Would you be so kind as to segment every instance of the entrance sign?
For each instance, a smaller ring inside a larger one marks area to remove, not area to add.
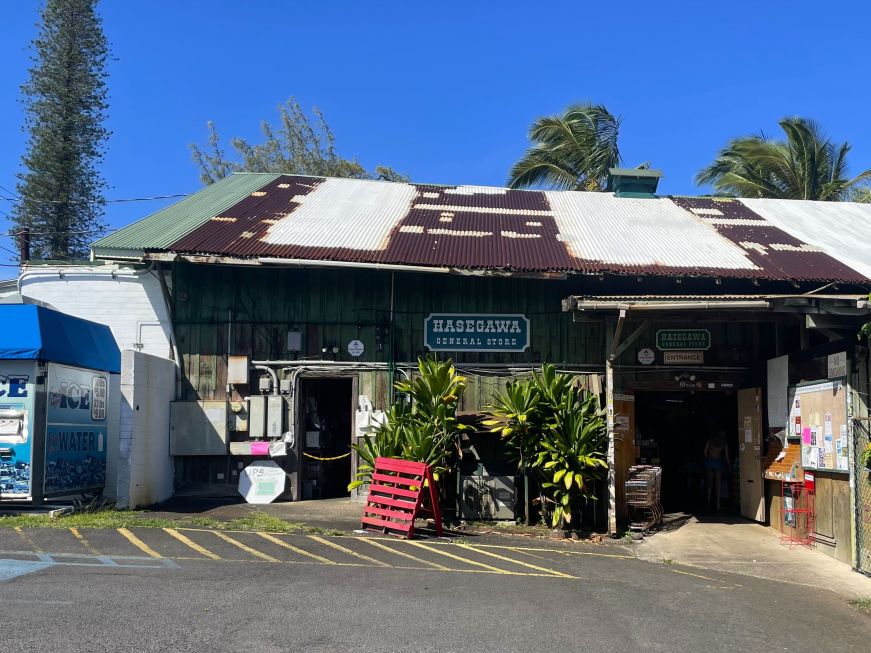
[[[530,329],[528,317],[520,314],[475,314],[435,313],[429,315],[424,321],[425,346],[430,351],[471,352],[522,352],[528,349],[530,344]]]
[[[638,351],[637,359],[639,363],[643,365],[648,365],[652,364],[655,360],[655,353],[652,349],[648,348],[643,348]]]
[[[710,331],[706,329],[663,329],[656,332],[656,345],[658,349],[662,351],[675,350],[706,350],[710,348],[711,344],[711,340]]]
[[[691,364],[704,364],[704,351],[665,351],[663,354],[663,363],[668,364],[684,365]]]
[[[240,475],[238,490],[248,503],[255,504],[269,504],[284,492],[286,477],[284,470],[271,460],[255,462],[246,467]]]

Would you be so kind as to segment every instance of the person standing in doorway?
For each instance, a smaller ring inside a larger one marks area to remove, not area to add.
[[[704,462],[707,480],[707,502],[710,506],[713,493],[716,500],[716,510],[721,510],[721,492],[723,476],[730,468],[729,454],[723,431],[718,431],[716,435],[710,438],[705,445],[704,454]]]

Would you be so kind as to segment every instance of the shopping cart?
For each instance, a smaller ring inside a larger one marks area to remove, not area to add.
[[[661,478],[661,468],[657,466],[645,465],[637,465],[629,468],[628,475],[625,485],[625,496],[629,514],[631,531],[646,532],[660,523],[662,515],[662,510],[660,502]]]

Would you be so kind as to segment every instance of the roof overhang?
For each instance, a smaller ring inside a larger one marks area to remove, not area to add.
[[[652,314],[677,312],[694,313],[705,313],[710,312],[727,313],[736,312],[797,314],[806,315],[831,315],[847,317],[861,317],[871,314],[871,303],[866,295],[805,295],[781,295],[711,296],[695,295],[664,297],[660,296],[571,296],[563,300],[563,311],[579,314],[618,313],[625,310],[626,314],[643,313],[646,317]]]

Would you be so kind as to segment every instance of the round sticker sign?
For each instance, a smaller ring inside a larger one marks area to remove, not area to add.
[[[349,355],[355,357],[359,357],[364,353],[365,349],[364,344],[361,340],[356,339],[350,341],[347,348]]]
[[[649,365],[653,363],[655,359],[655,354],[653,350],[649,348],[643,348],[638,351],[637,357],[639,362],[643,365]]]

